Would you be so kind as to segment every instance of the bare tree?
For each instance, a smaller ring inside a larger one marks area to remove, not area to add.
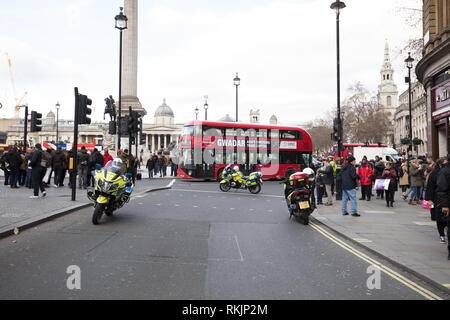
[[[397,53],[398,55],[405,56],[411,51],[411,55],[415,60],[417,62],[421,60],[423,56],[423,51],[424,47],[422,30],[423,26],[423,20],[422,1],[418,0],[410,0],[408,3],[408,1],[402,6],[396,8],[396,11],[401,18],[402,18],[406,25],[410,27],[413,31],[417,32],[417,37],[412,38],[408,39],[401,49]]]

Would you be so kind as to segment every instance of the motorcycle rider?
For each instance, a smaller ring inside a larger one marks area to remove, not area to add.
[[[233,168],[234,173],[232,174],[233,180],[236,183],[240,184],[244,183],[243,176],[243,174],[240,170],[239,172],[239,168],[236,164]]]

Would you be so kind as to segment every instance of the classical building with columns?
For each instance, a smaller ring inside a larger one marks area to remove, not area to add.
[[[143,133],[146,141],[144,146],[139,145],[139,150],[144,150],[144,153],[156,152],[162,149],[171,149],[177,142],[184,128],[184,124],[174,124],[174,111],[166,104],[165,98],[162,105],[156,109],[154,116],[154,122],[149,124],[144,123]],[[80,125],[78,144],[92,144],[96,138],[99,146],[107,146],[109,141],[113,140],[113,136],[108,134],[108,123],[93,123],[90,125]],[[53,143],[57,141],[56,134],[56,121],[54,112],[50,111],[43,120],[42,131],[35,133],[28,132],[28,143],[32,145],[45,142],[49,143]],[[8,134],[7,145],[22,144],[24,135],[24,120],[20,119],[14,124],[9,126],[7,130]],[[73,143],[73,130],[74,124],[73,120],[58,120],[58,132],[59,137],[58,141],[68,145]]]

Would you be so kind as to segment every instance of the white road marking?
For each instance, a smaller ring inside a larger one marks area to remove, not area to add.
[[[166,186],[169,188],[171,188],[176,181],[176,179],[174,179]]]
[[[371,243],[372,241],[368,239],[364,238],[354,238],[352,239],[358,242],[365,243]]]
[[[414,224],[422,226],[434,226],[437,224],[434,222],[423,222],[413,221]]]
[[[240,261],[242,262],[244,261],[243,257],[239,244],[238,239],[236,234],[234,237],[237,245],[240,256]]]

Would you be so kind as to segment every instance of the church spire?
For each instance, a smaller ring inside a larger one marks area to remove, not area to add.
[[[388,39],[386,38],[385,46],[384,57],[383,70],[392,70],[392,67],[390,59],[390,53]]]

